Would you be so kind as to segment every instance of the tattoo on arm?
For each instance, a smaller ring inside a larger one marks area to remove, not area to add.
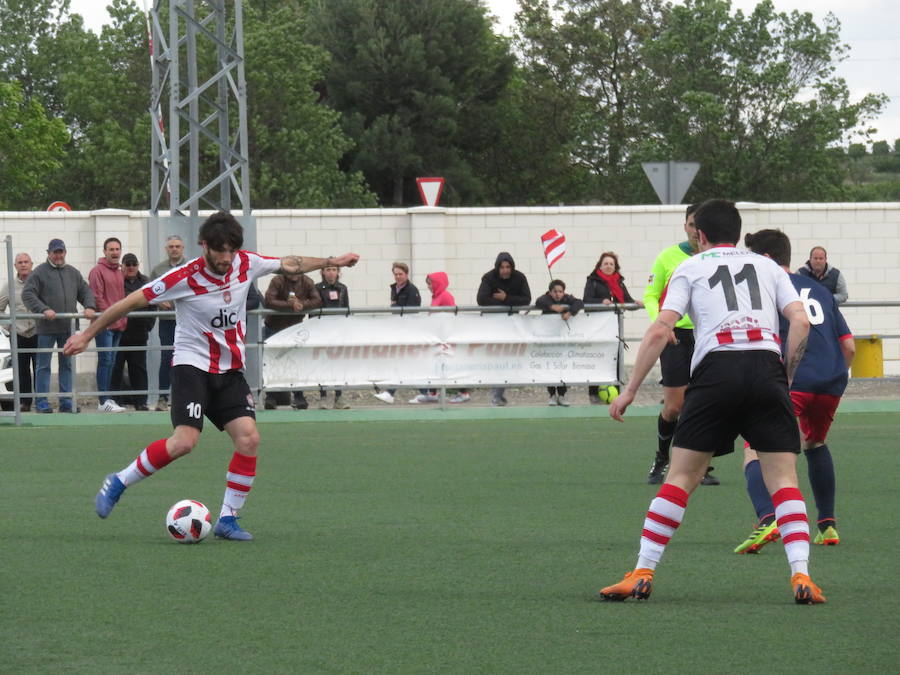
[[[807,337],[804,337],[798,344],[794,352],[793,356],[787,364],[787,377],[789,382],[792,381],[798,367],[804,355],[807,344]]]

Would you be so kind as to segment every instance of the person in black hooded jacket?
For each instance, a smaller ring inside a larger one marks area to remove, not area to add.
[[[531,292],[527,279],[524,274],[516,270],[514,260],[508,252],[500,252],[497,257],[493,269],[483,275],[477,295],[477,305],[482,306],[505,306],[514,307],[527,306],[531,304]],[[492,405],[499,406],[504,406],[508,403],[505,397],[505,388],[492,388]]]
[[[477,305],[482,306],[527,306],[531,304],[531,293],[527,279],[524,274],[516,270],[514,260],[508,252],[500,252],[497,257],[493,269],[483,275],[477,295]]]

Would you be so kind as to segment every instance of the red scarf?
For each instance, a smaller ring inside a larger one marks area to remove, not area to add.
[[[624,292],[620,283],[622,277],[619,273],[615,273],[612,275],[608,275],[597,269],[596,273],[599,278],[606,282],[607,285],[614,300],[620,303],[625,303]]]

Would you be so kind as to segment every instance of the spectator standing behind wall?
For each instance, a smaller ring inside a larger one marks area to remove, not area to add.
[[[98,312],[102,312],[124,297],[124,277],[119,260],[121,255],[121,241],[115,237],[109,237],[103,243],[103,255],[89,273],[89,284],[96,300]],[[116,358],[116,351],[97,351],[96,381],[98,392],[107,392],[111,390],[112,373]],[[98,334],[95,339],[97,350],[115,348],[120,344],[122,335],[128,320],[123,317]],[[125,408],[119,405],[109,394],[99,393],[99,412],[123,413]]]
[[[78,270],[65,262],[67,252],[64,242],[59,238],[49,241],[47,261],[38,266],[28,278],[22,292],[23,301],[30,313],[43,314],[45,318],[37,320],[36,327],[37,340],[39,349],[61,348],[72,333],[72,318],[57,318],[57,313],[77,313],[77,304],[81,303],[86,318],[93,319],[95,315],[96,301],[88,284]],[[35,410],[39,413],[52,413],[53,409],[46,396],[50,389],[51,352],[38,353],[35,383]],[[59,392],[68,393],[72,391],[72,376],[71,358],[58,351],[58,374]],[[59,412],[76,413],[77,407],[71,397],[59,397]]]
[[[584,302],[565,292],[567,287],[563,281],[556,279],[550,282],[547,293],[541,296],[535,301],[535,305],[545,314],[558,313],[562,320],[566,321],[584,308]],[[548,392],[549,396],[548,405],[568,407],[569,405],[565,398],[568,389],[565,385],[548,386]]]
[[[146,350],[117,352],[112,372],[111,387],[113,391],[120,391],[124,388],[143,391],[144,393],[119,398],[120,404],[131,403],[136,411],[148,411],[147,401],[148,377],[146,361]],[[149,334],[156,322],[156,317],[139,317],[129,316],[126,327],[121,336],[120,347],[147,347]],[[122,261],[124,280],[123,287],[126,295],[141,288],[149,281],[149,277],[139,272],[139,262],[135,254],[129,253],[123,256]],[[128,386],[123,388],[124,376],[127,365]],[[150,305],[146,311],[155,311],[157,307]]]
[[[267,315],[264,321],[263,337],[264,341],[278,332],[303,321],[307,314],[301,312],[317,309],[322,306],[322,301],[314,281],[302,273],[277,275],[273,277],[265,293],[263,303],[265,308],[281,312],[291,312],[293,315]],[[294,391],[291,403],[292,408],[302,410],[308,408],[308,402],[302,391]],[[267,392],[264,401],[265,409],[276,409],[282,392]]]
[[[349,308],[349,296],[347,287],[339,281],[340,273],[338,267],[330,266],[321,269],[322,282],[315,284],[321,299],[323,308]],[[334,409],[347,409],[351,407],[342,398],[342,393],[341,389],[335,389]],[[320,392],[320,409],[327,409],[327,391],[321,387]]]
[[[627,288],[620,270],[619,260],[616,253],[609,251],[602,253],[593,271],[587,278],[583,294],[584,304],[602,304],[606,305],[628,303],[634,303],[643,308],[644,302],[633,298]],[[601,403],[598,393],[599,389],[597,385],[591,385],[588,390],[590,403],[595,404]]]
[[[426,281],[432,294],[431,306],[449,306],[456,307],[456,302],[454,297],[449,290],[449,277],[444,271],[439,271],[428,275]],[[468,389],[463,388],[458,390],[448,390],[449,397],[448,402],[452,404],[468,403],[471,399],[470,393]],[[429,395],[437,401],[436,391],[432,390]]]
[[[497,257],[493,269],[483,275],[477,294],[477,305],[482,306],[506,306],[510,307],[527,306],[531,304],[531,293],[527,279],[524,274],[516,270],[514,260],[508,252],[500,252]],[[505,396],[505,388],[495,387],[491,391],[492,396],[491,401],[493,406],[505,406],[508,402]]]
[[[809,259],[796,273],[803,276],[814,279],[826,287],[833,294],[836,304],[841,304],[847,301],[848,293],[846,281],[839,269],[829,266],[827,260],[827,252],[822,246],[816,246],[811,249]]]
[[[409,268],[407,264],[402,262],[393,262],[392,267],[392,272],[395,282],[390,285],[390,307],[421,307],[421,296],[419,290],[409,279]],[[396,389],[388,389],[384,391],[378,391],[377,385],[374,397],[388,404],[393,404]],[[423,388],[420,393],[428,393]]]
[[[156,407],[157,411],[168,411],[168,392],[170,388],[170,374],[173,351],[164,347],[172,347],[174,343],[175,329],[176,323],[174,319],[160,317],[158,331],[160,344],[164,349],[160,350],[159,383],[158,387],[161,392]],[[182,266],[187,262],[184,253],[184,243],[181,237],[177,235],[170,235],[165,242],[166,259],[157,264],[151,271],[151,278],[157,279],[175,268]],[[157,305],[160,310],[171,311],[175,308],[173,302],[162,302]]]
[[[17,254],[14,261],[14,266],[16,270],[12,294],[6,281],[0,288],[0,312],[4,311],[10,304],[14,304],[17,315],[22,315],[30,313],[23,301],[22,294],[25,284],[33,269],[33,262],[29,254],[23,252]],[[27,412],[31,409],[34,380],[34,373],[36,369],[36,353],[23,353],[19,350],[17,359],[19,371],[20,407],[21,412]],[[37,348],[36,325],[34,320],[17,318],[15,327],[10,329],[10,336],[14,331],[17,349],[33,349]]]

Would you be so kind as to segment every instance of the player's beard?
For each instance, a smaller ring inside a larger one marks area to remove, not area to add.
[[[231,261],[225,262],[214,262],[208,252],[205,256],[207,266],[215,272],[216,274],[223,275],[227,273],[231,267]]]

